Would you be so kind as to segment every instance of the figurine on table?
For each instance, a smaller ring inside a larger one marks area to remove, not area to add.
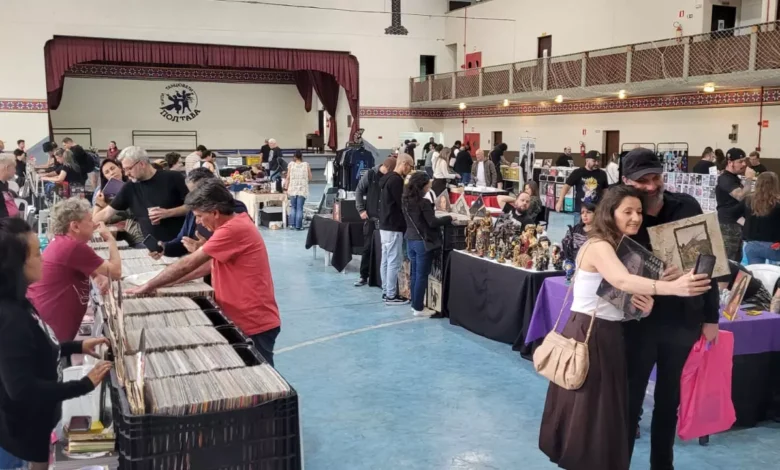
[[[553,269],[557,271],[562,271],[564,262],[563,258],[562,249],[558,244],[552,246],[551,251],[551,260],[553,265]]]
[[[504,264],[506,260],[507,250],[507,245],[502,237],[501,239],[499,239],[497,251],[498,251],[497,260],[498,264]]]
[[[489,248],[492,225],[491,216],[487,215],[481,219],[480,218],[479,227],[477,231],[477,256],[484,257],[486,253]]]
[[[466,233],[466,241],[467,251],[471,253],[475,252],[477,248],[477,234],[479,222],[475,220],[470,220],[467,226]]]

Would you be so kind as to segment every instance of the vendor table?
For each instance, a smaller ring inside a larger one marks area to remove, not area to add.
[[[327,252],[332,254],[330,263],[337,271],[342,272],[351,261],[353,254],[358,254],[362,251],[363,243],[363,228],[364,222],[340,222],[316,214],[310,224],[306,242],[306,249],[317,246]]]
[[[552,276],[560,276],[561,272],[553,271],[538,272],[514,267],[509,263],[503,265],[491,260],[480,258],[462,251],[454,251],[449,258],[449,264],[446,275],[448,282],[447,304],[451,324],[461,326],[482,336],[508,344],[522,342],[524,327],[530,319],[535,301],[544,280]]]
[[[242,191],[237,194],[236,199],[244,203],[247,207],[248,213],[259,229],[260,225],[260,218],[258,215],[260,204],[265,204],[270,201],[282,201],[282,213],[283,227],[287,227],[287,211],[289,206],[289,202],[286,193],[271,193],[257,194],[246,191]]]
[[[752,426],[765,419],[772,404],[772,392],[780,390],[780,315],[765,312],[757,316],[750,316],[741,310],[733,322],[721,317],[719,323],[720,329],[734,333],[734,355],[732,384],[732,398],[737,414],[737,425]],[[551,331],[563,304],[567,289],[565,278],[561,276],[547,279],[543,283],[524,342],[529,346],[542,339]],[[558,330],[562,331],[570,315],[571,295],[567,302],[567,307],[563,312]]]
[[[380,230],[377,229],[373,231],[370,257],[368,285],[374,287],[382,287],[381,270],[381,259],[382,259]]]

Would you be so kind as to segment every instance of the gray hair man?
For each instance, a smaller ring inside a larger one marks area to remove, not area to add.
[[[124,172],[131,180],[125,184],[108,206],[95,215],[95,222],[104,222],[114,216],[117,211],[131,210],[134,218],[139,221],[144,236],[152,236],[157,242],[166,242],[175,238],[181,228],[188,210],[184,202],[189,191],[186,184],[184,175],[180,172],[154,169],[147,153],[142,147],[132,146],[123,149],[118,158]]]
[[[59,341],[72,341],[76,336],[87,308],[89,296],[89,280],[93,277],[102,289],[107,289],[107,277],[114,279],[121,279],[121,260],[115,239],[103,224],[97,226],[93,223],[91,208],[87,200],[78,198],[70,198],[60,202],[51,209],[49,227],[54,237],[43,253],[43,278],[28,288],[27,296],[40,315],[53,329]],[[97,254],[88,244],[97,228],[108,249]]]
[[[205,244],[194,252],[168,267],[145,285],[131,291],[138,294],[146,294],[165,286],[199,278],[211,273],[216,300],[228,318],[250,337],[260,353],[273,366],[273,351],[276,338],[280,331],[280,322],[268,256],[263,239],[252,221],[246,213],[236,213],[234,197],[219,180],[203,182],[187,196],[187,203],[200,223],[213,234]]]

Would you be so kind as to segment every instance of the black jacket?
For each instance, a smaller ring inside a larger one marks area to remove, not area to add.
[[[455,164],[453,169],[457,174],[471,173],[471,169],[473,164],[473,160],[470,154],[467,150],[463,149],[457,153]]]
[[[402,210],[402,197],[404,185],[404,180],[401,175],[393,171],[384,176],[380,179],[379,184],[381,191],[379,208],[380,206],[379,229],[382,230],[396,232],[406,232],[406,226],[405,219]]]
[[[452,217],[448,216],[437,218],[432,203],[426,199],[423,199],[416,203],[404,204],[404,209],[407,225],[406,236],[407,240],[424,240],[429,246],[441,247],[441,240],[439,227],[452,223]]]
[[[262,156],[262,162],[266,163],[267,162],[269,161],[269,156],[271,152],[271,147],[267,144],[265,144],[261,147],[260,152]]]
[[[286,163],[283,159],[281,149],[277,147],[278,148],[270,149],[269,158],[269,167],[268,165],[269,172],[280,172],[285,171],[287,167]]]
[[[87,376],[78,381],[60,382],[58,368],[59,358],[82,353],[82,342],[67,342],[59,345],[52,340],[53,334],[46,333],[39,323],[33,307],[26,299],[18,301],[3,298],[0,302],[0,447],[20,459],[36,462],[47,462],[49,457],[49,445],[51,432],[61,418],[61,405],[63,401],[87,394],[95,388]]]
[[[639,324],[672,324],[692,328],[697,327],[704,323],[719,323],[719,306],[720,302],[717,281],[713,279],[711,289],[705,294],[695,297],[655,296],[655,302],[650,316],[642,320]],[[638,233],[633,238],[647,248],[652,249],[647,228],[699,215],[703,213],[699,204],[692,196],[680,193],[673,193],[666,191],[663,196],[664,204],[658,216],[651,216],[645,213],[643,224]]]
[[[370,169],[361,177],[355,190],[356,206],[358,212],[366,211],[370,219],[378,219],[380,210],[381,189],[379,185],[380,180],[384,176],[379,170],[379,165],[377,167]]]

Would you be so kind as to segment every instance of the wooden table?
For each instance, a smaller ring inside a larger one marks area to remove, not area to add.
[[[270,201],[282,201],[282,206],[283,210],[282,214],[283,222],[283,227],[287,227],[287,211],[289,203],[286,193],[273,193],[255,194],[245,190],[238,193],[236,199],[244,203],[247,207],[248,213],[259,229],[260,225],[260,218],[258,215],[259,205],[264,204]]]

